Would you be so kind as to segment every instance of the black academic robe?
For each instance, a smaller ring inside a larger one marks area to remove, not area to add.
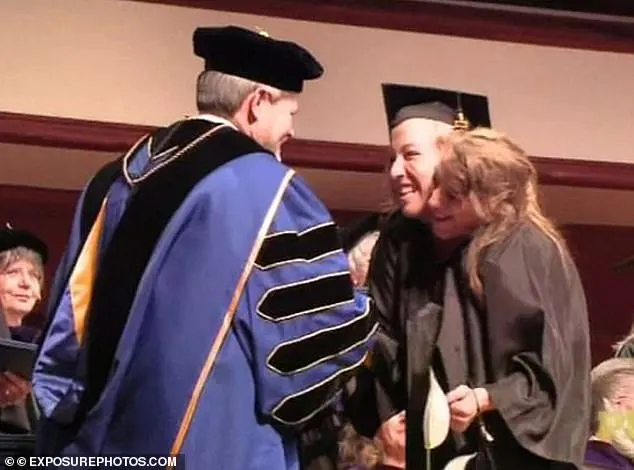
[[[445,261],[436,259],[433,236],[424,224],[396,215],[382,234],[376,247],[369,275],[369,285],[381,326],[381,334],[372,358],[372,380],[359,381],[356,397],[349,407],[360,431],[370,436],[376,429],[376,425],[402,409],[407,409],[408,459],[414,463],[409,469],[422,468],[422,414],[428,387],[429,367],[433,366],[445,393],[461,384],[488,389],[496,410],[483,415],[484,425],[495,440],[478,459],[493,455],[498,470],[510,465],[516,469],[581,467],[590,421],[590,363],[588,317],[582,284],[572,260],[561,258],[555,245],[532,225],[519,226],[507,239],[492,246],[484,253],[480,267],[484,290],[484,304],[478,304],[468,287],[465,258],[468,241]],[[448,459],[482,449],[483,440],[475,422],[464,434],[451,433],[445,443],[434,451],[432,468],[442,468]],[[379,415],[361,414],[370,407],[373,403]]]

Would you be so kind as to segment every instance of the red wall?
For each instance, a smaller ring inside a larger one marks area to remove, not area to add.
[[[46,267],[46,279],[50,283],[54,274],[54,270],[62,255],[70,229],[74,209],[79,193],[74,191],[66,191],[10,186],[0,186],[0,224],[10,223],[14,227],[27,229],[36,233],[46,241],[49,246],[49,262]]]
[[[585,288],[589,307],[592,336],[593,360],[597,362],[611,355],[611,345],[629,330],[634,312],[634,282],[634,269],[617,273],[612,269],[612,265],[634,253],[634,227],[619,227],[572,225],[565,228],[565,234],[580,271]],[[65,246],[78,193],[74,192],[9,186],[0,186],[0,223],[10,222],[15,227],[27,228],[36,232],[46,240],[51,250],[51,258],[47,268],[47,278],[50,282]],[[333,216],[338,223],[347,223],[364,214],[350,211],[333,211]]]
[[[620,271],[614,271],[613,265],[634,254],[634,227],[574,225],[565,228],[564,232],[580,272],[585,289],[589,309],[592,337],[593,357],[596,362],[612,354],[612,345],[629,331],[634,319],[634,267]]]

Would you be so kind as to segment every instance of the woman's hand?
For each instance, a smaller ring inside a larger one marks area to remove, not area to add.
[[[490,411],[492,408],[489,395],[486,389],[482,388],[477,388],[473,389],[465,385],[460,385],[447,394],[447,400],[449,404],[451,417],[450,426],[453,431],[462,433],[467,429],[478,415],[483,412]]]
[[[10,372],[6,371],[0,375],[0,407],[4,407],[14,405],[24,401],[31,391],[31,384],[26,380]]]

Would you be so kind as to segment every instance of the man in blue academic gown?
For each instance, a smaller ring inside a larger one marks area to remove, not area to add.
[[[125,156],[101,169],[86,187],[78,204],[68,247],[55,279],[50,307],[51,320],[35,367],[34,391],[42,411],[38,452],[51,455],[184,454],[188,468],[233,470],[298,469],[297,432],[336,398],[343,385],[363,364],[376,326],[370,315],[368,299],[353,290],[346,257],[328,211],[297,174],[281,163],[281,145],[293,135],[293,118],[304,81],[321,77],[323,68],[309,52],[298,45],[232,26],[196,29],[193,40],[195,53],[205,60],[205,69],[198,78],[197,99],[200,115],[174,123],[140,139]]]

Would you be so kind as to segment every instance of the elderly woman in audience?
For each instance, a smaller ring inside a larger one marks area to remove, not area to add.
[[[634,358],[612,358],[601,363],[592,370],[592,424],[591,431],[592,435],[586,449],[584,468],[588,470],[594,469],[625,470],[634,470]]]
[[[0,311],[0,337],[26,342],[36,342],[37,330],[23,323],[24,318],[34,310],[42,297],[44,266],[47,256],[47,248],[44,242],[32,233],[7,226],[0,231]],[[24,402],[30,393],[30,384],[23,378],[5,370],[0,376],[0,432],[9,433],[22,433],[31,431]]]
[[[47,248],[45,243],[39,238],[27,230],[17,230],[8,226],[0,232],[0,306],[2,310],[4,320],[9,330],[12,339],[25,342],[35,342],[39,333],[38,329],[24,324],[24,319],[35,310],[42,297],[44,274],[44,266],[47,256]]]

